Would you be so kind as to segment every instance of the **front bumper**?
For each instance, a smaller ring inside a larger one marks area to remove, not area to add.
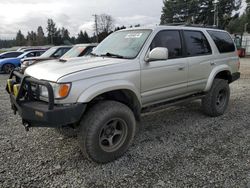
[[[8,90],[10,97],[11,106],[15,114],[18,112],[22,119],[23,123],[26,127],[58,127],[66,125],[73,124],[79,122],[86,108],[86,104],[79,103],[67,105],[60,105],[54,104],[54,96],[53,91],[48,82],[38,80],[21,75],[17,72],[14,71],[11,75],[10,78],[14,75],[21,79],[21,83],[19,91],[17,96]],[[48,90],[49,96],[49,102],[44,102],[33,97],[30,92],[32,92],[26,88],[30,88],[26,85],[32,83],[46,86]]]
[[[234,72],[236,73],[232,73],[232,81],[230,82],[233,82],[239,79],[241,74],[239,73],[241,72]]]

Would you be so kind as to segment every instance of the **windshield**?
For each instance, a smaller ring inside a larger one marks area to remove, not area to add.
[[[50,57],[56,52],[58,48],[57,47],[53,47],[51,48],[41,55],[40,57],[46,58]]]
[[[123,58],[135,58],[139,53],[143,45],[151,32],[151,30],[125,30],[127,31],[122,31],[116,32],[112,34],[99,44],[93,52],[94,55],[101,56],[111,56]]]
[[[76,46],[71,49],[61,57],[61,59],[68,58],[72,58],[77,57],[84,51],[86,47],[84,46]]]

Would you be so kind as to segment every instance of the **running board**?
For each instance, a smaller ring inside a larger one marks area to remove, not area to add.
[[[197,95],[193,95],[177,99],[165,102],[164,102],[157,104],[151,105],[142,109],[141,113],[146,113],[160,110],[173,106],[180,104],[190,103],[188,102],[196,100],[201,99],[206,96],[205,95],[205,94],[195,94]]]

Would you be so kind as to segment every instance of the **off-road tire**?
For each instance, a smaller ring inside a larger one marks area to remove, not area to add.
[[[210,90],[207,94],[202,100],[202,108],[205,114],[212,117],[216,117],[222,115],[223,115],[227,108],[229,102],[230,96],[230,90],[229,85],[227,80],[219,79],[215,79],[212,86]]]
[[[136,123],[134,115],[130,108],[123,104],[115,101],[100,101],[91,107],[86,113],[80,123],[78,134],[78,140],[80,148],[84,156],[93,161],[99,163],[107,163],[116,159],[123,155],[127,150],[131,144],[133,140],[136,130]],[[113,123],[115,127],[114,135],[112,138],[112,130],[109,135],[108,129],[113,126]],[[112,141],[105,140],[106,135],[110,136]],[[115,135],[115,133],[119,131],[120,128],[121,135]],[[109,143],[117,140],[117,144],[111,144]],[[113,150],[110,148],[114,147]],[[117,148],[114,146],[117,145]]]

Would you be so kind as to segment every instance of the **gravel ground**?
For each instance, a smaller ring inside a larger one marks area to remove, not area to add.
[[[195,101],[190,104],[173,107],[155,112],[144,114],[141,123],[145,128],[138,134],[132,146],[124,156],[116,161],[105,165],[95,164],[84,159],[78,147],[76,139],[62,137],[52,129],[42,128],[33,128],[29,132],[25,131],[18,116],[14,116],[9,106],[8,96],[4,91],[6,75],[0,75],[0,187],[235,187],[250,187],[250,91],[250,59],[243,59],[241,69],[243,74],[241,79],[231,85],[232,94],[229,108],[225,115],[217,118],[211,118],[201,114],[199,102]]]

